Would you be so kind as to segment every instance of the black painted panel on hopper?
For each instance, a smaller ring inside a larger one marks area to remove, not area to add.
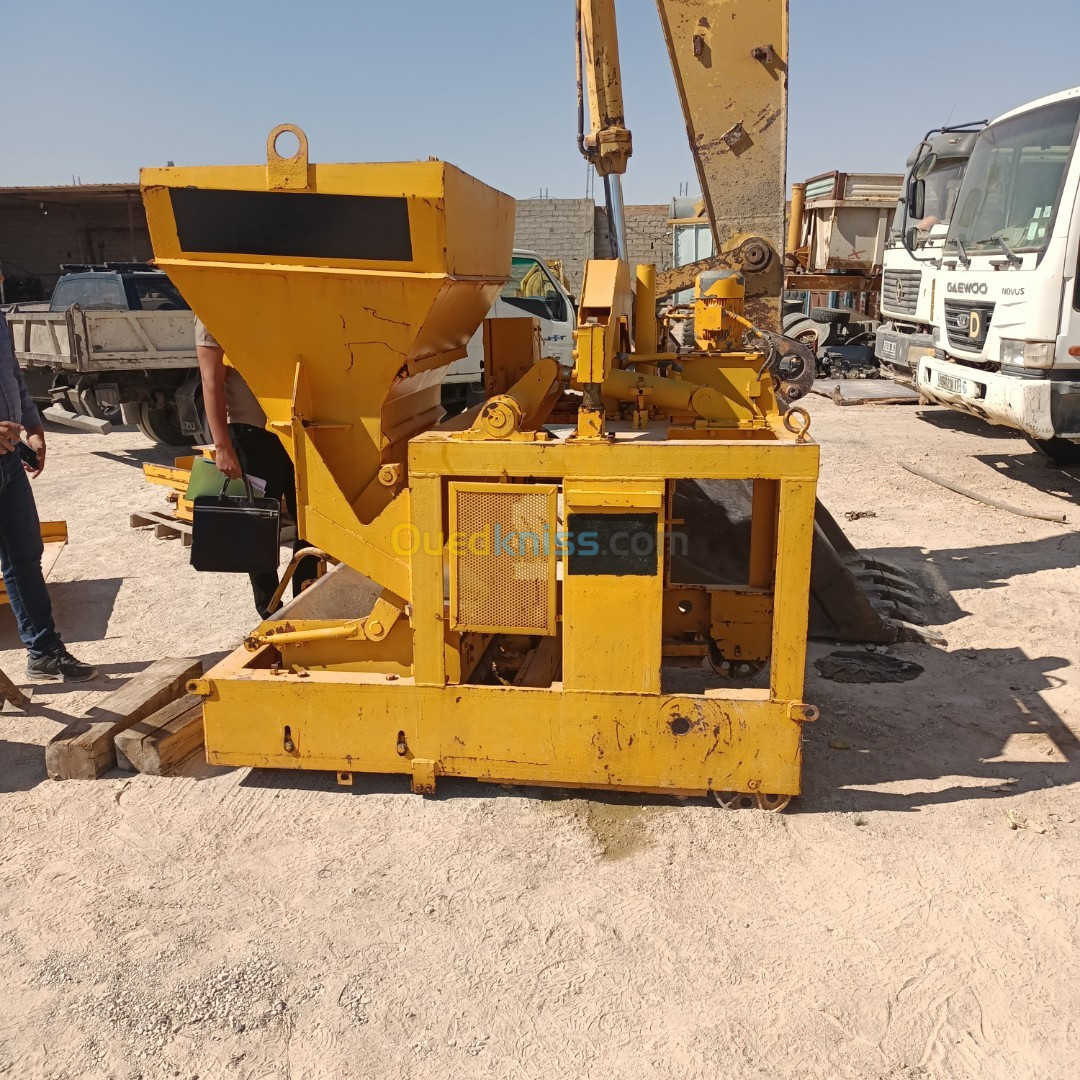
[[[355,196],[304,192],[274,192],[173,188],[170,193],[181,249],[186,252],[204,252],[304,258],[409,262],[413,259],[406,197]]]

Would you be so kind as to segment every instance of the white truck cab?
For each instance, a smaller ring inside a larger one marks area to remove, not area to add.
[[[933,354],[932,328],[934,291],[934,272],[942,254],[962,178],[979,130],[986,124],[982,122],[931,130],[909,155],[903,187],[884,254],[880,306],[882,321],[875,335],[875,356],[888,374],[902,382],[914,382],[920,356]]]
[[[1060,461],[1080,461],[1080,156],[1076,150],[1080,111],[1079,87],[1022,106],[993,121],[978,137],[963,180],[936,279],[935,353],[919,360],[918,389],[925,399],[1019,430],[1048,455]]]
[[[556,358],[563,367],[572,367],[573,333],[576,323],[576,303],[538,253],[524,249],[514,249],[510,277],[488,314],[488,318],[533,316],[539,319],[543,355]],[[483,331],[481,327],[469,342],[468,355],[451,366],[443,382],[443,404],[450,415],[484,399],[482,383]]]

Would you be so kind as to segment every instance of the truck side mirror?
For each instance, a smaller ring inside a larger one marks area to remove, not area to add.
[[[914,252],[918,242],[919,229],[915,226],[910,226],[905,234],[904,243],[909,252]]]
[[[909,219],[922,220],[925,216],[925,180],[919,179],[913,179],[909,188],[908,213]]]

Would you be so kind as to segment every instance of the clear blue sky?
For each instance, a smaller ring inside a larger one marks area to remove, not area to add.
[[[284,120],[306,128],[314,160],[341,161],[442,157],[517,197],[584,195],[586,168],[576,152],[571,0],[288,0],[175,0],[171,3],[57,0],[46,6],[5,4],[0,59],[5,101],[0,126],[0,185],[132,180],[141,165],[256,162],[262,158],[266,131]],[[910,149],[929,126],[989,117],[1036,97],[1080,83],[1080,0],[909,0],[892,5],[876,0],[791,0],[790,180],[830,170],[900,171]],[[694,174],[656,11],[652,0],[622,0],[619,15],[627,112],[636,147],[624,185],[628,202],[665,202]]]

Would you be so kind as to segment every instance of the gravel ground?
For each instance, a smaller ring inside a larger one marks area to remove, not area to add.
[[[59,621],[75,653],[101,666],[105,679],[80,693],[38,687],[32,715],[0,715],[0,942],[6,1022],[0,1027],[0,1076],[68,1078],[554,1077],[1013,1080],[1075,1076],[1080,1056],[1078,751],[1077,476],[1047,466],[1017,436],[933,409],[839,407],[816,397],[809,404],[824,453],[822,496],[835,514],[871,512],[846,526],[856,545],[906,567],[926,584],[932,622],[947,646],[903,645],[889,651],[926,669],[914,682],[868,686],[823,681],[810,667],[806,697],[823,711],[807,733],[804,794],[784,815],[722,811],[700,803],[442,783],[437,799],[412,797],[401,779],[366,777],[344,790],[326,775],[217,769],[195,761],[177,778],[111,775],[95,782],[46,780],[42,747],[60,725],[159,656],[215,654],[234,646],[254,620],[246,581],[191,573],[179,544],[127,527],[129,511],[162,506],[161,492],[142,483],[141,462],[168,458],[133,432],[100,437],[55,431],[38,494],[43,518],[67,518],[72,534],[51,581]],[[1022,519],[974,503],[903,471],[896,462],[911,460],[970,487],[1032,509],[1065,511],[1069,525]],[[18,678],[22,660],[10,613],[0,610],[0,666]]]

